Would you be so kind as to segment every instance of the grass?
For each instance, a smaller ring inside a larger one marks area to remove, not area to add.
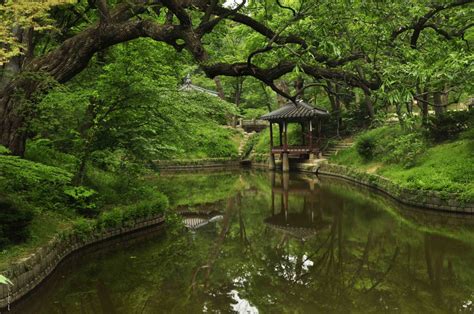
[[[427,142],[422,152],[415,156],[413,161],[408,167],[403,157],[398,162],[388,157],[394,152],[390,150],[389,142],[404,136],[404,132],[397,126],[377,128],[366,132],[357,137],[370,136],[376,139],[374,158],[368,162],[358,154],[356,147],[341,151],[330,159],[331,162],[356,168],[363,171],[375,173],[383,176],[406,188],[437,191],[453,193],[459,193],[461,199],[470,201],[474,200],[474,144],[474,139],[470,136],[461,135],[458,139],[437,144],[431,144]]]
[[[125,167],[118,172],[101,170],[92,166],[88,168],[85,183],[89,183],[85,189],[93,188],[97,193],[97,198],[84,198],[84,194],[79,193],[75,198],[65,192],[72,187],[71,182],[72,174],[61,168],[54,166],[46,166],[52,161],[39,162],[23,159],[13,156],[0,154],[0,201],[8,208],[20,209],[16,214],[8,212],[8,219],[12,219],[15,228],[30,236],[20,239],[9,231],[7,238],[0,233],[2,241],[0,248],[0,270],[7,268],[9,264],[31,255],[40,247],[44,246],[55,236],[61,234],[65,231],[90,231],[94,229],[99,229],[103,226],[111,227],[123,225],[135,220],[164,212],[168,207],[168,199],[148,182],[132,171]],[[89,207],[99,209],[96,216],[83,217],[81,210]],[[4,226],[12,227],[11,223],[5,220],[0,222],[0,231],[7,230]],[[46,154],[34,154],[38,159],[47,158]],[[31,219],[26,222],[22,215]],[[65,157],[57,155],[53,156],[54,161],[56,156]]]
[[[40,247],[46,244],[58,234],[71,228],[76,220],[54,212],[46,211],[45,212],[39,213],[35,215],[29,228],[31,233],[31,236],[29,240],[19,245],[11,246],[0,252],[0,270],[6,269],[11,261],[17,261],[30,255],[36,251]]]

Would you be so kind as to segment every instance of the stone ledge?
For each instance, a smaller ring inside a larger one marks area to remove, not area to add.
[[[132,225],[127,227],[121,226],[112,229],[97,231],[85,237],[74,231],[69,234],[61,234],[55,237],[46,245],[38,249],[31,255],[11,265],[8,270],[1,273],[11,280],[13,284],[10,289],[5,285],[0,285],[0,312],[10,304],[18,300],[34,289],[45,279],[50,275],[63,259],[73,252],[89,245],[152,226],[160,224],[164,222],[164,217],[161,215],[153,217],[135,220]]]
[[[180,171],[204,169],[217,168],[240,167],[241,161],[237,159],[214,158],[216,159],[183,160],[174,160],[154,161],[154,165],[155,165],[157,169],[165,171]]]

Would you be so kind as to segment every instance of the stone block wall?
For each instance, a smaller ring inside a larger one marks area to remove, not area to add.
[[[317,170],[318,174],[333,176],[338,177],[366,186],[376,189],[407,205],[427,208],[437,210],[452,212],[474,214],[474,203],[461,201],[459,195],[452,193],[448,193],[432,191],[409,189],[403,188],[384,177],[377,175],[358,171],[349,167],[333,164],[322,164]]]
[[[12,281],[13,286],[0,285],[0,311],[8,307],[8,305],[18,300],[39,285],[56,267],[64,258],[74,251],[92,244],[148,227],[163,223],[164,216],[138,219],[128,227],[120,227],[107,230],[98,230],[89,235],[85,236],[74,231],[67,234],[62,234],[52,239],[48,244],[43,247],[38,249],[35,253],[13,264],[5,271],[1,273]]]
[[[224,168],[224,169],[240,167],[240,160],[225,158],[211,158],[207,159],[187,160],[160,160],[154,161],[154,165],[161,171],[181,171],[192,170],[207,169]]]

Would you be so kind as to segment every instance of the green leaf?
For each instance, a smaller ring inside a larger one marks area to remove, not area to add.
[[[0,284],[11,285],[13,285],[13,283],[6,277],[0,274]]]

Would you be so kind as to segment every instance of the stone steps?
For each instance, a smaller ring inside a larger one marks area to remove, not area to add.
[[[249,139],[252,134],[253,133],[248,133],[244,131],[243,132],[243,138],[239,145],[238,152],[239,156],[242,157],[243,157],[244,151],[244,149]]]
[[[347,149],[353,146],[354,144],[351,140],[345,139],[329,147],[324,151],[323,151],[322,155],[324,158],[328,158],[335,155],[340,151]]]

